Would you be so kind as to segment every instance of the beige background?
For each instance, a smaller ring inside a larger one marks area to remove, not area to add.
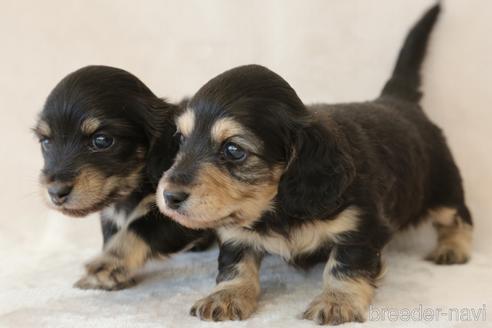
[[[287,79],[305,102],[337,102],[363,100],[375,97],[388,76],[403,38],[410,26],[432,2],[428,0],[313,0],[309,1],[257,0],[234,1],[222,0],[166,1],[54,0],[36,1],[0,0],[0,184],[0,248],[3,261],[25,261],[2,268],[21,279],[47,263],[30,261],[29,255],[49,256],[50,252],[84,250],[69,264],[60,259],[56,267],[73,266],[96,252],[101,241],[96,218],[82,220],[68,219],[47,210],[38,196],[37,176],[42,164],[39,146],[29,130],[48,93],[61,78],[71,71],[89,64],[106,64],[126,69],[138,76],[158,95],[174,100],[193,93],[211,77],[236,65],[254,63],[266,65]],[[476,221],[476,251],[480,253],[491,250],[490,235],[492,231],[491,167],[492,163],[491,131],[492,115],[492,0],[446,0],[444,13],[433,35],[425,68],[424,105],[428,113],[444,130],[463,174],[468,202]]]
[[[36,142],[29,130],[52,87],[67,73],[87,64],[104,64],[124,68],[140,77],[156,94],[175,100],[191,94],[210,78],[224,70],[239,64],[256,63],[268,66],[286,78],[305,102],[336,102],[368,99],[377,95],[389,73],[402,39],[408,28],[432,1],[424,0],[402,1],[387,0],[301,1],[142,1],[138,5],[133,1],[32,1],[0,0],[0,120],[1,124],[0,195],[0,233],[4,239],[15,239],[43,226],[47,213],[37,194],[37,175],[41,165],[41,156]],[[478,246],[492,229],[492,200],[489,193],[492,180],[491,124],[492,120],[492,42],[492,2],[485,0],[445,1],[445,11],[434,33],[425,70],[425,106],[428,113],[445,131],[464,177],[468,201],[477,222]],[[84,225],[89,224],[65,220],[68,225]]]

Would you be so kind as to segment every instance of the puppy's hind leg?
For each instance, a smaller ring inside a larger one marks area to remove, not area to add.
[[[436,248],[426,258],[438,264],[462,264],[467,262],[470,258],[472,239],[472,224],[470,214],[465,205],[456,208],[450,207],[441,207],[430,210],[429,213],[438,236],[438,240]]]

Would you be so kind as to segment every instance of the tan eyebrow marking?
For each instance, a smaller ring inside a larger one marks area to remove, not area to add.
[[[214,141],[218,143],[222,143],[225,140],[233,136],[238,135],[248,134],[243,127],[243,126],[231,118],[222,118],[216,121],[213,125],[211,129],[211,136]]]
[[[37,135],[45,137],[50,137],[51,135],[51,131],[50,127],[46,121],[42,120],[40,120],[34,130]]]
[[[185,136],[189,136],[192,132],[194,128],[195,122],[195,115],[193,111],[189,109],[177,118],[177,125],[179,132]]]
[[[83,133],[89,135],[94,133],[99,127],[101,123],[99,119],[91,117],[86,119],[82,122],[81,127],[80,127]]]

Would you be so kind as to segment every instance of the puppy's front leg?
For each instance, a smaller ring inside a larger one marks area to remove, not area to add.
[[[103,249],[107,244],[112,237],[120,230],[116,223],[110,220],[106,220],[102,215],[100,218],[101,230],[103,238]]]
[[[132,276],[135,271],[142,267],[151,255],[151,250],[147,242],[146,242],[132,230],[124,228],[113,236],[105,245],[104,251],[98,256],[86,264],[86,274],[79,280],[75,283],[75,287],[83,289],[94,289],[117,290],[129,287],[136,284]]]
[[[380,274],[381,268],[380,252],[369,247],[359,246],[336,245],[332,250],[323,274],[324,282],[323,291],[313,300],[304,313],[303,317],[314,321],[320,324],[338,325],[347,322],[362,322],[366,320],[368,309],[373,297],[376,281]]]
[[[190,248],[197,244],[203,247],[210,244],[215,239],[215,235],[210,231],[186,229],[170,219],[162,215],[154,209],[142,217],[133,221],[116,233],[106,242],[102,253],[86,265],[86,274],[74,286],[84,289],[94,289],[117,290],[132,286],[136,282],[133,278],[136,271],[142,267],[151,258],[155,257],[164,258],[173,254]]]
[[[242,320],[248,318],[255,310],[260,293],[259,272],[259,268],[261,263],[262,255],[253,249],[235,244],[225,243],[220,246],[219,265],[219,273],[216,280],[217,285],[212,294],[196,302],[190,310],[190,314],[204,320],[222,321],[229,320]]]

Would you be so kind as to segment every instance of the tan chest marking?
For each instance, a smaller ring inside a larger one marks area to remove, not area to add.
[[[218,229],[219,236],[222,242],[244,243],[257,249],[257,250],[279,255],[287,260],[291,259],[295,255],[311,253],[315,251],[324,243],[331,241],[336,242],[342,233],[357,230],[359,211],[355,208],[348,208],[337,216],[334,220],[308,222],[291,231],[289,238],[273,232],[265,235],[239,227],[225,227]]]

